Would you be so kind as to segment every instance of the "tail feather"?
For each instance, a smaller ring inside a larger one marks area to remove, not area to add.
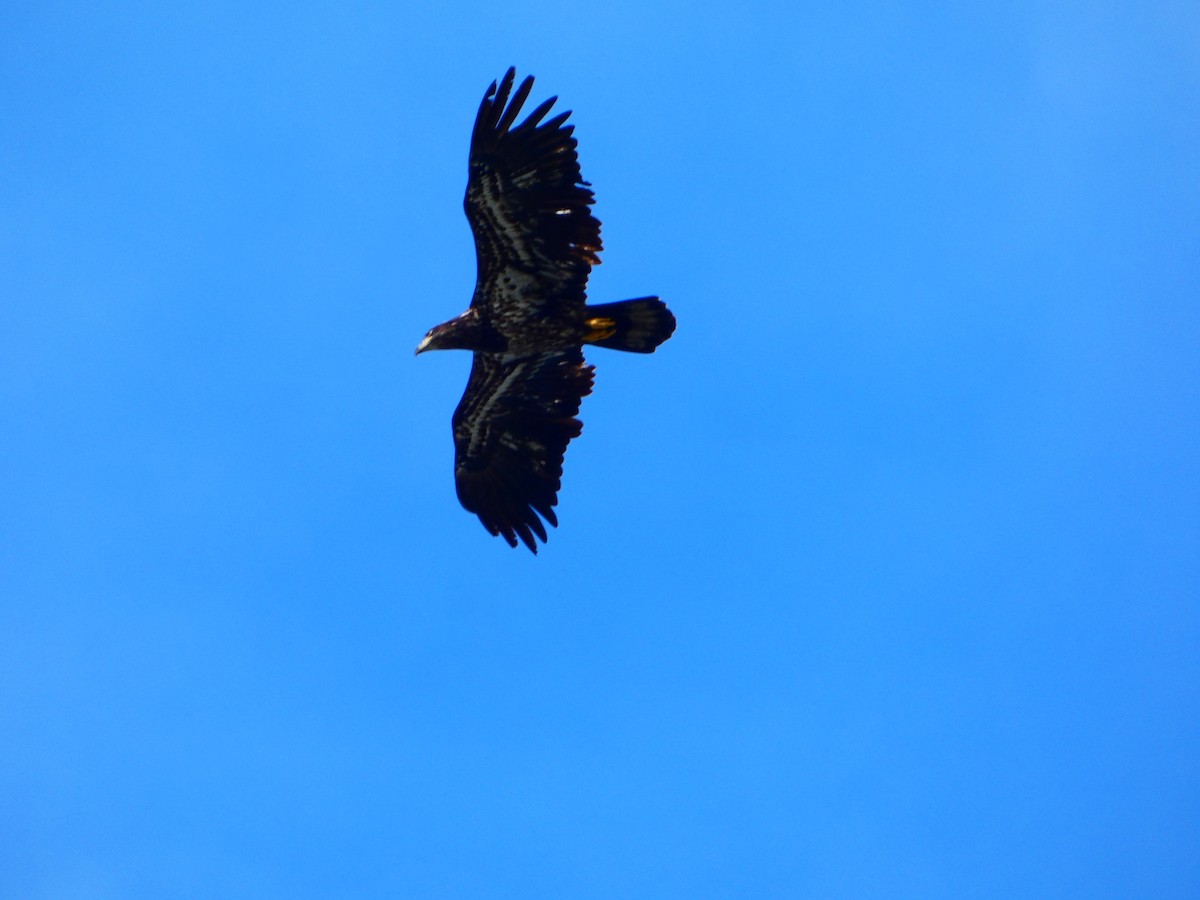
[[[593,334],[584,338],[587,343],[612,349],[641,353],[651,353],[672,335],[676,326],[675,317],[658,297],[646,297],[605,304],[590,305],[586,307],[587,318]]]

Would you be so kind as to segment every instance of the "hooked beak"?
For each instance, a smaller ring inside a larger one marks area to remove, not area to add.
[[[427,349],[432,337],[427,334],[417,346],[414,355],[418,355]]]

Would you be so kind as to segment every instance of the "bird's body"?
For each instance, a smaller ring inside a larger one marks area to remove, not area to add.
[[[569,113],[561,113],[543,122],[556,97],[541,104],[519,125],[512,127],[534,83],[527,77],[509,100],[516,72],[512,69],[484,95],[472,134],[465,210],[475,238],[478,274],[470,309],[460,316],[430,330],[416,350],[467,349],[475,353],[468,386],[453,418],[456,486],[461,505],[478,516],[489,533],[502,535],[514,548],[519,538],[536,554],[537,539],[547,540],[541,518],[554,525],[564,449],[583,427],[575,417],[593,382],[593,367],[583,362],[582,345],[589,344],[643,353],[651,352],[672,334],[676,320],[655,296],[590,307],[585,301],[588,276],[602,247],[599,221],[591,214],[592,192],[581,178],[572,126],[564,125]]]

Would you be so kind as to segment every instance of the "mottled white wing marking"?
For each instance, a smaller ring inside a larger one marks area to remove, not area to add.
[[[478,389],[469,406],[466,394],[462,402],[466,408],[463,425],[466,439],[464,453],[467,457],[477,457],[483,449],[494,425],[498,407],[513,390],[515,385],[525,376],[534,359],[526,358],[522,361],[504,353],[498,370],[500,376],[498,381],[492,376],[487,383],[476,385]],[[474,380],[467,385],[469,395]]]
[[[482,222],[490,233],[489,248],[505,255],[496,257],[502,259],[508,264],[502,272],[496,272],[498,279],[518,270],[511,267],[514,260],[525,270],[531,270],[547,262],[544,255],[538,254],[535,245],[535,236],[524,227],[520,219],[520,208],[511,203],[511,197],[506,199],[506,190],[499,178],[489,174],[478,177],[478,195],[476,199],[476,208]],[[534,172],[513,183],[519,188],[535,179]]]

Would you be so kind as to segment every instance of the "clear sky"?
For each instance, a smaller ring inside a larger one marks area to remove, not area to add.
[[[1200,873],[1200,13],[1194,3],[545,3],[14,3],[0,18],[0,897],[27,898],[306,897],[1197,897]],[[466,308],[474,282],[474,250],[461,206],[469,130],[483,90],[511,64],[575,112],[584,176],[594,182],[607,250],[590,284],[597,303],[657,292],[679,316],[676,337],[649,358],[592,349],[598,379],[566,461],[558,528],[537,558],[491,537],[455,501],[449,421],[469,372],[467,353],[412,354],[424,331]]]

